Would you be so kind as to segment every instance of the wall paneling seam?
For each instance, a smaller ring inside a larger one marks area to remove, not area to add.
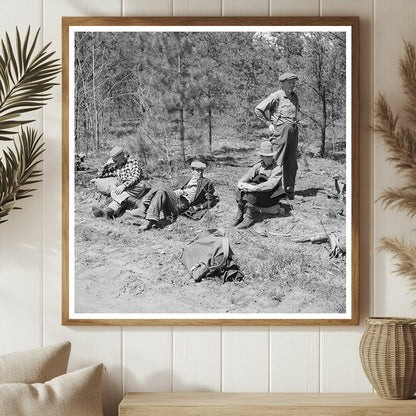
[[[318,346],[318,352],[319,350],[318,359],[319,363],[318,368],[319,390],[319,393],[322,393],[323,389],[322,382],[322,362],[323,364],[322,355],[322,336],[321,327],[319,327]]]
[[[174,392],[174,328],[172,325],[171,330],[171,391]]]
[[[125,392],[125,385],[124,356],[124,344],[125,346],[124,337],[124,327],[121,327],[120,336],[120,358],[121,378],[121,390],[124,398]]]
[[[272,352],[271,343],[271,326],[269,326],[268,331],[268,393],[272,392],[271,391],[271,350]]]
[[[221,326],[220,329],[220,392],[224,391],[223,390],[223,326]]]

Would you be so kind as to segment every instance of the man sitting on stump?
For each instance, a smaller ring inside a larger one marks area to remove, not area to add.
[[[126,213],[146,219],[140,226],[138,230],[143,231],[148,230],[157,225],[160,219],[161,212],[175,220],[178,215],[184,214],[190,217],[196,217],[200,218],[202,214],[215,205],[219,198],[215,195],[214,184],[202,175],[207,165],[199,160],[194,160],[191,164],[192,172],[192,176],[185,177],[180,179],[175,191],[169,184],[160,183],[151,188],[142,200],[141,205],[136,209]]]
[[[275,154],[272,147],[272,142],[265,141],[261,143],[259,154],[261,157],[261,161],[252,166],[249,170],[239,181],[237,185],[237,197],[238,211],[231,224],[232,226],[236,226],[240,229],[248,228],[254,224],[254,211],[256,206],[261,207],[270,207],[276,205],[281,197],[285,194],[282,184],[282,167],[276,163],[274,158]]]
[[[104,209],[94,206],[92,210],[94,216],[99,217],[112,218],[116,217],[122,207],[126,204],[129,199],[135,201],[143,196],[148,189],[142,182],[143,177],[143,173],[137,161],[129,156],[121,146],[115,146],[110,153],[110,158],[101,168],[97,177],[91,181],[96,187],[98,191],[106,195],[110,195],[112,199],[108,207]]]

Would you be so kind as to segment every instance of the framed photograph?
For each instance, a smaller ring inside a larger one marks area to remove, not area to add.
[[[62,106],[63,114],[62,171],[63,248],[62,265],[62,325],[355,325],[359,323],[359,138],[359,17],[237,17],[227,18],[63,17],[62,22],[63,58]]]

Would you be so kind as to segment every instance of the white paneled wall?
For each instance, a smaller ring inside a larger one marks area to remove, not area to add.
[[[222,391],[227,392],[268,392],[269,390],[269,328],[265,327],[224,327],[222,333]]]
[[[0,353],[36,347],[67,339],[72,342],[70,369],[75,369],[100,360],[105,364],[104,395],[105,416],[116,416],[118,403],[126,391],[331,392],[367,392],[372,390],[361,369],[358,353],[358,346],[363,327],[253,327],[128,327],[62,327],[60,323],[61,263],[61,158],[61,92],[55,87],[53,99],[39,115],[37,125],[44,133],[46,148],[44,164],[44,181],[34,197],[22,202],[23,210],[13,212],[7,223],[0,225]],[[52,48],[61,54],[61,16],[269,16],[329,16],[356,15],[360,17],[361,77],[360,96],[360,188],[361,248],[360,253],[361,285],[360,302],[362,318],[375,314],[414,315],[415,311],[406,283],[392,274],[391,258],[385,253],[374,254],[375,241],[382,235],[399,235],[415,228],[405,216],[389,211],[385,212],[372,203],[384,186],[401,182],[393,168],[385,163],[386,153],[381,141],[372,134],[374,98],[378,91],[385,92],[395,111],[400,111],[403,100],[397,68],[398,60],[402,53],[402,38],[416,42],[415,22],[416,4],[413,0],[101,0],[0,0],[0,30],[13,32],[16,25],[23,30],[28,25],[41,28],[44,41],[52,41]]]
[[[158,327],[147,327],[133,328],[129,327],[124,329],[123,334],[123,362],[124,392],[135,391],[157,392],[172,391],[173,383],[173,333],[172,328]]]
[[[1,310],[0,323],[0,351],[9,352],[27,346],[38,346],[42,341],[42,293],[43,281],[42,277],[43,257],[43,219],[42,214],[43,200],[42,185],[39,185],[39,189],[32,198],[18,202],[18,206],[22,207],[23,211],[14,211],[12,220],[0,225],[0,305]],[[34,33],[42,24],[42,0],[17,0],[6,5],[1,2],[0,7],[0,28],[3,36],[5,30],[14,36],[17,23],[20,31],[24,33],[30,24]],[[36,128],[41,129],[42,112],[38,112],[38,122]],[[9,144],[5,142],[0,142],[0,150]],[[18,9],[19,22],[16,21],[16,13]],[[11,338],[2,334],[14,334]]]
[[[416,17],[416,2],[412,0],[400,0],[396,2],[385,0],[377,0],[374,10],[374,35],[375,39],[374,68],[374,77],[375,93],[383,92],[396,113],[402,111],[404,97],[398,70],[398,61],[403,53],[403,47],[402,38],[416,43],[415,21]],[[390,278],[379,278],[379,276],[392,276],[392,262],[391,257],[388,253],[382,252],[375,256],[374,270],[375,284],[374,310],[375,314],[384,315],[407,316],[416,310],[412,306],[412,296],[408,295],[409,289],[405,281],[394,276]],[[398,236],[414,234],[416,227],[416,221],[410,222],[406,216],[393,210],[380,210],[378,205],[374,212],[375,218],[375,240],[386,234]],[[383,188],[404,183],[391,165],[384,163],[387,154],[380,138],[375,143],[375,170],[376,174],[374,183],[375,195],[379,196]],[[380,224],[391,224],[391,227],[381,227]],[[406,117],[402,115],[399,121],[405,121]]]
[[[270,369],[270,392],[302,392],[315,393],[320,391],[320,332],[318,327],[275,327],[270,329],[270,361],[269,365]]]

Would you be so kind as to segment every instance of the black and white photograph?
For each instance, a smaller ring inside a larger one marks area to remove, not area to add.
[[[353,264],[358,230],[354,230],[353,201],[358,192],[353,160],[358,159],[354,134],[352,25],[327,24],[219,25],[100,25],[99,18],[96,25],[68,24],[68,54],[64,76],[67,88],[67,145],[63,172],[68,194],[64,199],[64,223],[68,225],[64,277],[65,314],[67,322],[112,320],[142,324],[151,320],[165,325],[174,320],[207,322],[263,320],[281,322],[321,322],[351,321],[356,312],[353,307],[358,291]]]

